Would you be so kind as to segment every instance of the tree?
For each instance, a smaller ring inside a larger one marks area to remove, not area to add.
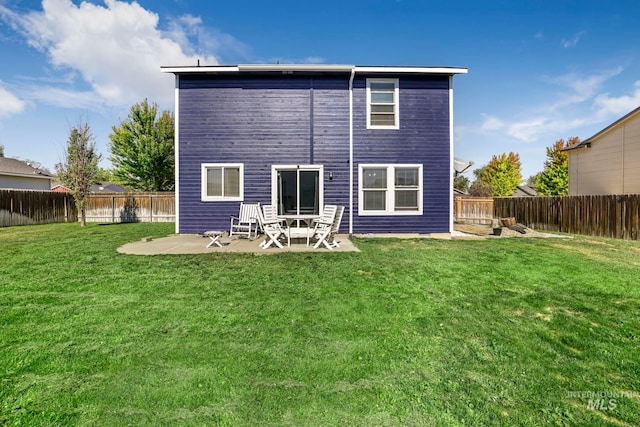
[[[4,145],[0,145],[0,158],[3,157],[4,157]]]
[[[103,168],[99,168],[97,173],[96,180],[98,182],[111,182],[112,180],[112,171],[109,169]]]
[[[475,180],[470,186],[468,192],[471,196],[478,197],[490,197],[493,195],[492,188],[486,183],[480,180]]]
[[[164,111],[158,114],[158,106],[154,103],[150,105],[146,99],[131,107],[128,118],[121,123],[119,127],[113,126],[113,133],[109,136],[110,140],[111,161],[113,165],[112,177],[114,182],[136,190],[149,191],[169,191],[174,189],[174,118],[172,112]]]
[[[558,140],[551,146],[546,148],[547,159],[544,164],[544,170],[539,174],[534,188],[541,195],[551,196],[568,194],[568,154],[563,149],[569,146],[580,143],[579,137],[570,137],[566,142],[562,139]]]
[[[470,182],[468,178],[462,175],[457,175],[454,179],[454,188],[464,193],[468,190]]]
[[[94,182],[98,172],[98,163],[102,156],[96,152],[95,141],[92,135],[88,124],[80,122],[77,126],[71,129],[66,149],[64,158],[62,163],[57,163],[55,167],[60,181],[68,188],[75,201],[76,207],[81,216],[81,226],[86,226],[86,214],[85,210],[86,202],[90,187]]]
[[[492,190],[492,196],[508,196],[512,195],[515,188],[522,182],[521,167],[521,162],[517,153],[510,152],[509,154],[504,153],[498,156],[494,155],[490,161],[485,167],[480,178],[481,181],[489,185]]]

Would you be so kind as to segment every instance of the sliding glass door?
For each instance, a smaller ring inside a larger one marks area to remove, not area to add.
[[[305,166],[284,166],[273,166],[273,173],[274,177],[273,182],[274,188],[272,192],[274,200],[278,208],[278,213],[286,215],[316,215],[320,214],[322,195],[322,166],[307,165]]]

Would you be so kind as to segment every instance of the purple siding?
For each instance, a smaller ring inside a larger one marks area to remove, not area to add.
[[[366,77],[398,77],[377,75],[375,76],[358,76],[354,82],[354,171],[356,178],[359,164],[375,163],[392,164],[412,163],[423,164],[423,216],[358,216],[358,183],[354,181],[354,233],[422,233],[449,232],[450,191],[449,114],[449,81],[447,76],[433,76],[419,77],[399,76],[399,120],[400,130],[375,130],[366,128]]]
[[[324,204],[338,204],[347,207],[342,225],[342,231],[348,231],[349,175],[349,108],[348,75],[212,75],[184,74],[179,76],[179,233],[201,232],[210,229],[228,229],[230,216],[238,213],[239,202],[201,202],[201,163],[244,163],[244,201],[249,202],[271,203],[271,165],[276,164],[315,164],[324,166]],[[354,86],[354,233],[375,232],[447,232],[449,224],[449,113],[448,76],[418,78],[400,75],[400,130],[366,130],[366,76],[356,76]],[[357,213],[358,199],[358,166],[362,163],[422,163],[424,180],[423,216],[358,217]]]

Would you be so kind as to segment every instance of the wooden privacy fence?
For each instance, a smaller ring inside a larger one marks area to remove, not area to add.
[[[494,199],[494,212],[496,217],[515,217],[517,221],[535,229],[604,237],[635,240],[639,239],[640,216],[639,212],[640,204],[640,195],[611,195],[536,197],[507,197]]]
[[[131,193],[111,193],[91,194],[87,200],[86,209],[86,222],[116,223],[133,222],[175,222],[175,192],[133,192]]]
[[[456,196],[454,202],[454,217],[457,222],[479,224],[490,224],[494,213],[494,199],[490,198],[472,197]]]
[[[77,214],[73,198],[67,193],[61,193],[48,191],[26,190],[0,189],[0,227],[41,224],[63,222],[73,222],[77,220]]]

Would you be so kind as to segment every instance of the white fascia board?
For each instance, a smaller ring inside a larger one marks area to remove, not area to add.
[[[354,67],[353,65],[333,64],[245,64],[243,65],[238,65],[239,71],[309,71],[340,72],[350,72]]]
[[[214,72],[218,73],[231,72],[238,72],[239,68],[236,66],[161,66],[161,72],[178,74],[187,73],[201,73]]]
[[[35,174],[25,174],[9,172],[0,172],[0,176],[8,176],[25,178],[42,179],[53,180],[54,178],[55,177],[45,175]]]
[[[468,68],[450,67],[418,67],[384,66],[358,66],[343,64],[242,64],[235,66],[165,66],[161,67],[161,71],[167,73],[227,73],[250,72],[340,72],[350,73],[353,69],[357,73],[363,73],[412,74],[443,74],[447,75],[462,74],[468,74]]]
[[[445,74],[449,75],[456,74],[468,74],[468,68],[448,67],[411,67],[379,66],[356,66],[355,68],[356,72],[365,73],[379,73],[402,74],[410,73],[423,74]]]

